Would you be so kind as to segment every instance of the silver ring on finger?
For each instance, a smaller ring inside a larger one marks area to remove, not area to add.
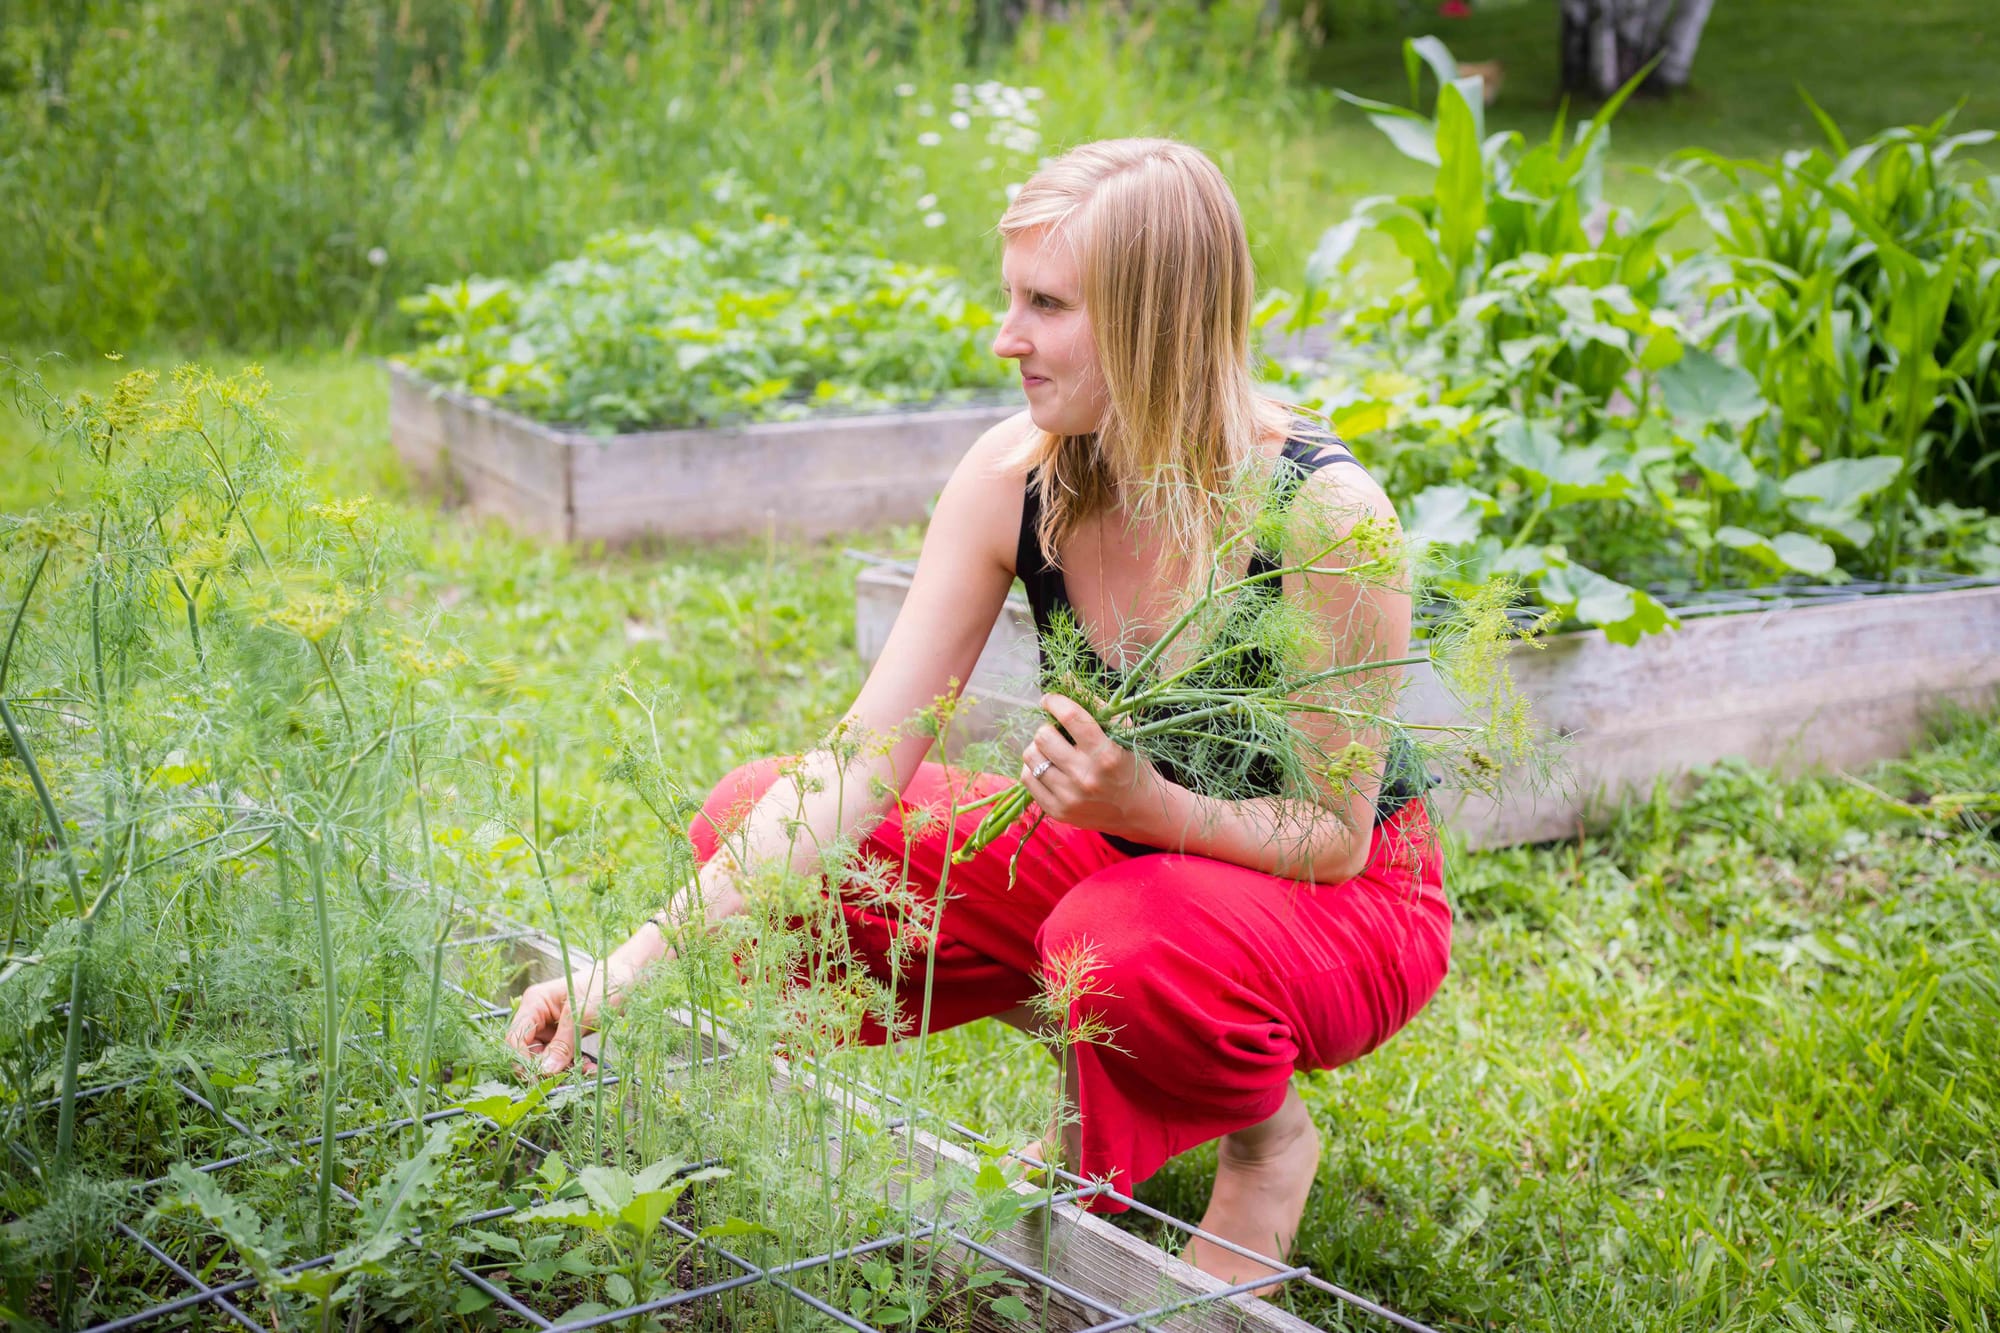
[[[1031,769],[1031,776],[1036,779],[1040,779],[1052,766],[1052,761],[1045,759]]]

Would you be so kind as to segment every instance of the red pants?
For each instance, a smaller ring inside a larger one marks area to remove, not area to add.
[[[1008,864],[1033,813],[967,864],[949,867],[948,900],[936,928],[930,1026],[935,1031],[1006,1011],[1035,995],[1043,968],[1087,948],[1094,963],[1092,994],[1073,1005],[1071,1023],[1090,1013],[1112,1028],[1111,1045],[1077,1046],[1083,1174],[1127,1192],[1172,1156],[1275,1114],[1294,1070],[1329,1069],[1357,1059],[1390,1038],[1431,998],[1448,970],[1452,918],[1442,890],[1442,860],[1422,803],[1413,803],[1376,827],[1366,869],[1346,883],[1313,886],[1192,854],[1126,856],[1093,832],[1045,819],[1025,846],[1011,889]],[[1006,784],[1006,779],[924,763],[899,803],[870,835],[862,853],[899,869],[907,857],[909,885],[928,901],[945,871],[948,799],[973,800]],[[897,945],[898,915],[844,892],[840,902],[853,956],[884,981],[900,956],[898,994],[908,1031],[919,1023],[926,953]],[[781,760],[767,758],[736,769],[713,790],[690,831],[703,862],[775,779]],[[951,846],[966,842],[984,811],[961,815]],[[861,1039],[880,1043],[889,1033],[870,1023]]]

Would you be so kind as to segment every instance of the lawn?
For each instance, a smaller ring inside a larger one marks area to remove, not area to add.
[[[2000,1157],[1991,1131],[2000,1085],[1990,1046],[2000,1019],[2000,862],[1991,816],[1953,815],[1950,794],[2000,789],[2000,741],[1989,714],[1945,722],[1934,745],[1859,782],[1829,777],[1790,783],[1732,767],[1706,775],[1687,797],[1635,804],[1600,838],[1455,859],[1448,884],[1459,914],[1452,978],[1419,1020],[1374,1056],[1304,1084],[1328,1148],[1299,1249],[1322,1275],[1443,1328],[1993,1328],[2000,1305]],[[746,758],[806,744],[851,695],[861,676],[850,642],[852,568],[833,544],[611,554],[544,549],[401,497],[378,370],[364,361],[279,360],[270,374],[327,491],[384,495],[414,559],[398,617],[463,647],[486,686],[517,703],[518,749],[540,746],[552,826],[573,827],[590,807],[633,813],[602,776],[617,722],[601,687],[616,674],[676,697],[666,749],[694,789]],[[1025,1133],[1052,1088],[1052,1069],[1009,1031],[983,1023],[941,1039],[941,1107],[975,1123]],[[10,512],[42,494],[57,469],[12,415],[2,425]],[[1204,1150],[1169,1164],[1143,1196],[1184,1216],[1200,1215],[1213,1158]],[[63,389],[105,383],[110,366],[54,372]],[[850,537],[845,544],[908,544],[895,532]],[[1302,1305],[1301,1314],[1337,1321],[1333,1308]]]

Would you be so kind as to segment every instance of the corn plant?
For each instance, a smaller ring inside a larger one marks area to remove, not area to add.
[[[1817,459],[1888,457],[1903,465],[1896,484],[1882,494],[1875,518],[1886,534],[1875,563],[1883,573],[1896,566],[1909,495],[2000,508],[2000,201],[1993,180],[1960,168],[1962,151],[1992,141],[1993,130],[1952,131],[1950,113],[1927,125],[1891,129],[1852,145],[1829,116],[1807,99],[1827,144],[1771,162],[1734,159],[1700,149],[1684,152],[1662,176],[1688,191],[1713,237],[1718,264],[1704,293],[1733,317],[1738,356],[1779,412],[1774,461],[1798,467]]]

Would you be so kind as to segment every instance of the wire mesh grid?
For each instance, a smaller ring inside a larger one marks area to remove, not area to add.
[[[704,1282],[578,1318],[553,1320],[502,1283],[435,1251],[436,1237],[408,1231],[401,1242],[440,1263],[464,1288],[477,1291],[528,1327],[548,1333],[572,1333],[641,1319],[748,1288],[764,1287],[858,1333],[884,1331],[791,1280],[845,1261],[928,1244],[958,1251],[1001,1270],[1025,1288],[1070,1306],[1071,1327],[1083,1333],[1152,1327],[1246,1293],[1296,1282],[1412,1333],[1435,1333],[1429,1327],[1316,1276],[1307,1265],[1280,1263],[1142,1202],[1102,1181],[1086,1179],[1019,1151],[999,1152],[985,1135],[947,1118],[920,1116],[887,1120],[881,1128],[970,1144],[1042,1174],[1046,1188],[1027,1196],[1021,1218],[1034,1214],[1046,1228],[1063,1209],[1072,1220],[1092,1198],[1111,1200],[1188,1238],[1198,1237],[1270,1269],[1250,1280],[1177,1297],[1132,1311],[971,1234],[970,1229],[943,1215],[851,1245],[776,1264],[761,1264],[668,1215],[659,1226],[689,1246],[697,1271],[721,1274]],[[244,1308],[243,1296],[256,1294],[262,1282],[253,1275],[212,1282],[213,1262],[196,1271],[126,1220],[115,1221],[115,1231],[188,1290],[90,1327],[81,1333],[116,1333],[207,1310],[229,1324],[254,1331],[267,1329]],[[307,1154],[323,1142],[319,1135],[281,1143],[178,1077],[166,1081],[187,1107],[233,1132],[247,1148],[189,1166],[208,1177],[235,1167],[276,1159],[317,1180]],[[483,1122],[538,1159],[552,1149],[462,1105],[396,1117],[335,1131],[335,1142],[367,1139],[466,1116]],[[904,1111],[902,1099],[848,1072],[834,1072],[808,1057],[795,1057],[820,1085]],[[601,1048],[592,1074],[579,1075],[548,1099],[552,1103],[635,1083],[617,1071]],[[491,1023],[512,1012],[447,980],[475,1022]],[[106,1083],[78,1091],[78,1106],[153,1081],[151,1074]],[[526,1206],[509,1204],[459,1217],[448,1228],[459,1231],[507,1218]],[[538,932],[513,927],[452,940],[456,948],[535,937]],[[328,1267],[341,1257],[337,1250],[276,1269],[283,1278]],[[172,1182],[169,1174],[143,1181],[138,1195],[150,1198]],[[351,1210],[363,1201],[336,1180],[330,1193]],[[689,1063],[711,1064],[729,1058],[726,1048],[701,1057],[691,1045]],[[382,1064],[366,1038],[349,1037],[348,1047]],[[681,1166],[676,1179],[720,1163],[713,1159]],[[31,1168],[34,1160],[17,1138],[8,1145]],[[45,1110],[56,1103],[50,1099],[30,1109]]]

